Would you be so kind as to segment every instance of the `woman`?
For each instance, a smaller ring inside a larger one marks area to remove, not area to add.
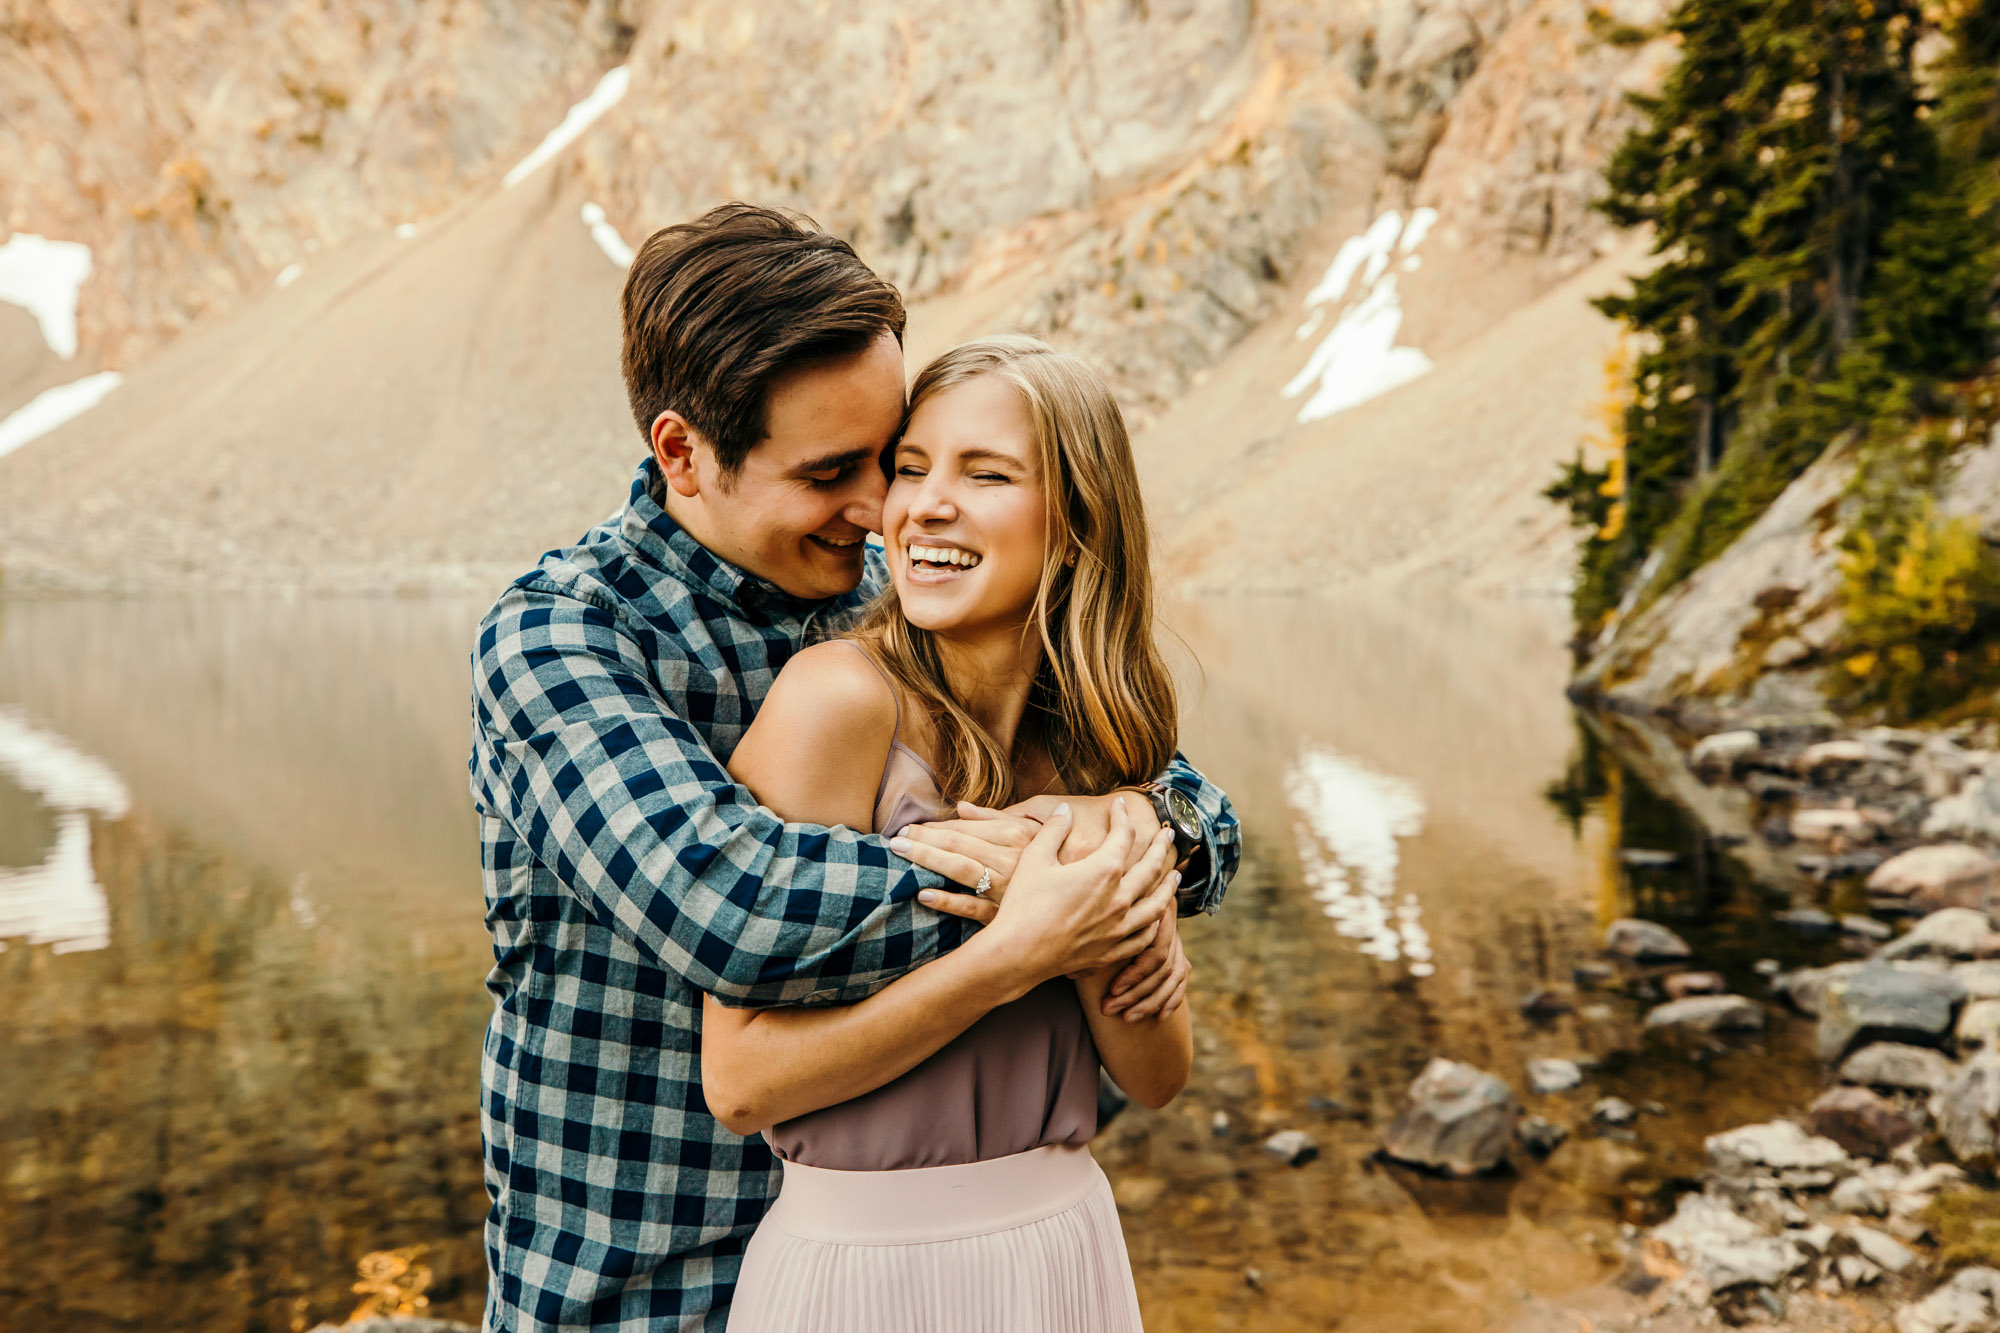
[[[730,1316],[731,1333],[1005,1329],[1047,1333],[1113,1333],[1140,1328],[1131,1274],[1108,1185],[1090,1155],[1099,1062],[1131,1097],[1158,1108],[1184,1086],[1193,1054],[1187,1009],[1133,1023],[1100,1012],[1111,969],[1070,980],[1049,948],[1032,949],[1008,898],[992,923],[961,948],[853,1006],[745,1012],[706,1001],[702,1042],[703,1092],[719,1119],[741,1134],[761,1129],[786,1166],[780,1197],[750,1241]],[[948,351],[916,378],[904,433],[894,447],[883,529],[893,587],[849,637],[805,649],[786,666],[730,763],[731,772],[781,817],[896,834],[905,824],[953,816],[952,797],[994,808],[1052,790],[1097,795],[1144,784],[1167,766],[1176,745],[1174,690],[1153,641],[1148,541],[1129,441],[1114,399],[1088,368],[1031,337],[995,337]],[[1129,873],[1128,884],[1171,884],[1171,834],[1163,829]],[[1122,808],[1114,808],[1112,838],[1094,855],[1122,860],[1132,837]],[[1056,827],[1036,840],[1052,860]]]

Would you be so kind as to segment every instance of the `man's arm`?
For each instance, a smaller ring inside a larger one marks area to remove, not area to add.
[[[1177,753],[1159,782],[1178,789],[1191,798],[1202,816],[1205,828],[1206,879],[1196,879],[1191,873],[1185,880],[1184,898],[1193,904],[1192,912],[1215,913],[1239,867],[1241,851],[1240,824],[1232,804],[1226,794]]]
[[[472,793],[482,810],[506,822],[597,919],[646,957],[729,1004],[852,1001],[956,946],[968,931],[966,923],[915,903],[918,890],[942,882],[891,855],[882,840],[845,829],[782,823],[732,780],[697,732],[653,686],[646,653],[611,611],[551,588],[512,588],[483,623],[475,661]],[[662,674],[671,685],[673,663],[661,662]]]

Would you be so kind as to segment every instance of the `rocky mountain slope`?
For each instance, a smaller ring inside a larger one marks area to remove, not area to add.
[[[588,206],[627,241],[729,196],[800,206],[845,235],[915,300],[910,357],[999,326],[1041,332],[1104,366],[1145,428],[1141,446],[1177,570],[1189,581],[1298,588],[1383,571],[1469,573],[1506,586],[1559,580],[1569,540],[1535,491],[1587,426],[1609,329],[1584,303],[1636,259],[1587,211],[1601,161],[1623,126],[1622,93],[1652,81],[1672,52],[1637,35],[1661,17],[1664,0],[1344,0],[1341,4],[1075,1],[799,13],[776,3],[591,3],[330,11],[278,4],[224,31],[201,7],[136,6],[129,26],[18,0],[0,30],[0,65],[27,94],[0,130],[0,202],[9,228],[91,244],[76,363],[48,354],[19,310],[0,305],[0,414],[95,363],[127,369],[127,382],[88,415],[0,460],[0,561],[13,588],[424,587],[482,581],[572,534],[614,502],[638,453],[615,374],[617,269],[578,216]],[[574,148],[509,190],[495,178],[621,59],[630,91]],[[1355,264],[1340,292],[1324,282],[1351,240],[1382,235],[1401,250]]]

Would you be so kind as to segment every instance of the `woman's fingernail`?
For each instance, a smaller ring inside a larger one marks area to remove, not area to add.
[[[1071,813],[1071,808],[1069,802],[1060,802],[1054,809],[1053,814],[1058,815],[1067,815]]]
[[[934,905],[940,901],[939,895],[936,891],[930,890],[923,890],[918,894],[919,901],[927,905]]]
[[[900,837],[890,839],[889,846],[892,851],[901,854],[905,853],[911,848],[912,844],[909,840]]]

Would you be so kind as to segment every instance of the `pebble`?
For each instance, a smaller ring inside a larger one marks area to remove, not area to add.
[[[1302,1166],[1316,1159],[1320,1154],[1319,1148],[1310,1136],[1302,1130],[1292,1129],[1274,1133],[1261,1144],[1264,1151],[1293,1167]]]
[[[1753,969],[1759,976],[1774,977],[1782,970],[1782,965],[1777,959],[1764,958],[1756,961],[1753,965]]]
[[[1613,955],[1637,961],[1663,961],[1692,957],[1692,949],[1677,933],[1657,923],[1635,918],[1625,918],[1612,922],[1604,938],[1604,949]]]
[[[1490,1170],[1502,1160],[1513,1138],[1521,1107],[1511,1090],[1496,1077],[1471,1065],[1435,1057],[1411,1085],[1406,1106],[1383,1134],[1384,1152],[1398,1160],[1465,1176]]]
[[[1872,917],[1855,914],[1847,914],[1840,917],[1840,928],[1847,934],[1870,940],[1881,941],[1890,939],[1894,933],[1890,926]]]
[[[1720,994],[1726,990],[1726,981],[1719,973],[1711,972],[1682,972],[1669,975],[1663,981],[1663,988],[1669,997],[1676,1000],[1698,995]]]
[[[1622,863],[1631,868],[1666,868],[1676,865],[1680,859],[1679,855],[1669,851],[1639,848],[1625,848],[1620,850],[1619,856]]]
[[[1882,1189],[1857,1175],[1839,1182],[1832,1191],[1829,1201],[1831,1207],[1839,1212],[1861,1215],[1882,1216],[1888,1212],[1888,1200]]]
[[[1227,1112],[1222,1110],[1214,1111],[1210,1124],[1210,1132],[1213,1137],[1222,1137],[1227,1135],[1231,1126],[1231,1119]]]
[[[1606,1097],[1593,1104],[1591,1115],[1593,1122],[1613,1127],[1623,1127],[1631,1124],[1637,1119],[1637,1111],[1629,1102],[1617,1097]]]
[[[1536,988],[1521,1001],[1520,1012],[1531,1021],[1548,1021],[1573,1011],[1574,1006],[1568,998],[1555,991],[1545,988]]]
[[[1546,1158],[1564,1143],[1568,1136],[1568,1130],[1561,1125],[1542,1116],[1527,1116],[1518,1124],[1516,1134],[1523,1147],[1536,1158]]]
[[[1872,1283],[1880,1277],[1882,1270],[1867,1259],[1858,1254],[1842,1255],[1835,1260],[1835,1269],[1843,1286],[1851,1289]]]
[[[1526,1068],[1529,1089],[1540,1096],[1571,1090],[1583,1082],[1583,1071],[1574,1061],[1557,1058],[1540,1058],[1528,1060]]]
[[[1935,1092],[1947,1083],[1955,1071],[1953,1063],[1936,1050],[1900,1043],[1882,1042],[1860,1047],[1840,1066],[1839,1077],[1846,1082],[1867,1086],[1928,1093]],[[1995,1005],[1996,1017],[2000,1017],[2000,1005]]]
[[[1742,996],[1728,995],[1698,995],[1657,1006],[1646,1014],[1644,1028],[1656,1032],[1709,1034],[1754,1032],[1762,1030],[1765,1024],[1765,1014],[1762,1006]]]
[[[1696,742],[1689,752],[1688,761],[1691,767],[1698,771],[1714,771],[1729,772],[1758,752],[1761,744],[1760,736],[1756,731],[1739,729],[1709,735]]]
[[[1863,1086],[1841,1086],[1828,1091],[1815,1100],[1808,1112],[1808,1122],[1813,1132],[1834,1141],[1852,1155],[1883,1158],[1896,1148],[1916,1137],[1918,1129],[1905,1115],[1883,1097]]]
[[[1887,1272],[1899,1274],[1916,1262],[1917,1256],[1912,1250],[1885,1233],[1863,1225],[1855,1224],[1846,1228],[1846,1234],[1863,1257]]]
[[[1772,920],[1802,934],[1820,935],[1833,933],[1839,926],[1837,919],[1827,912],[1815,907],[1806,907],[1782,911],[1772,914]]]

